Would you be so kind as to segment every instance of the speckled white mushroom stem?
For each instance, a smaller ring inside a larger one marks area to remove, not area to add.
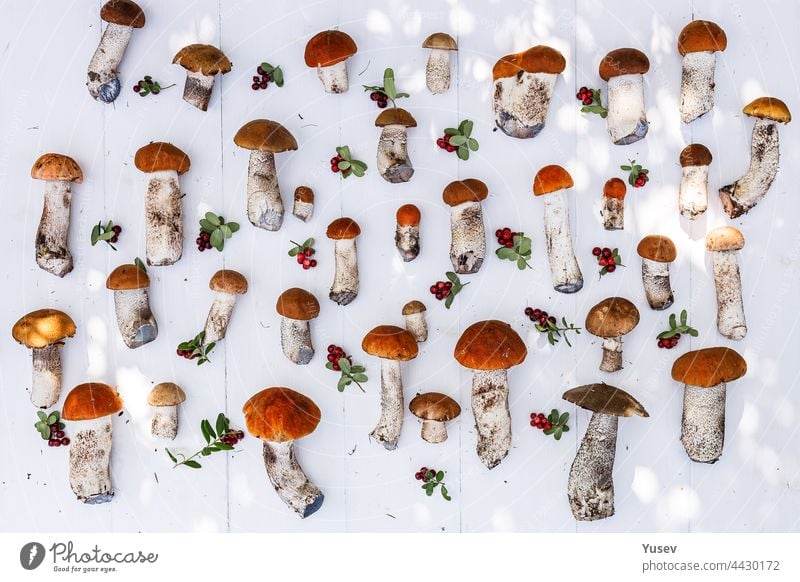
[[[204,329],[205,333],[203,343],[206,345],[221,340],[225,337],[227,328],[231,318],[235,304],[236,298],[235,294],[216,291],[206,321]]]
[[[464,203],[451,207],[451,235],[450,258],[455,272],[459,274],[473,274],[479,270],[484,260],[486,247],[485,232],[481,202],[464,202]]]
[[[88,504],[99,504],[111,501],[114,494],[109,473],[109,466],[112,443],[112,416],[107,416],[91,420],[74,421],[69,456],[69,477],[71,488],[79,500]]]
[[[356,246],[356,239],[338,239],[334,241],[335,271],[333,284],[329,293],[329,298],[340,305],[347,305],[356,298],[359,288],[359,276]]]
[[[427,442],[434,444],[437,444],[446,441],[448,437],[446,427],[446,423],[442,421],[430,420],[423,420],[421,430],[421,438]]]
[[[603,354],[599,370],[611,373],[622,369],[622,337],[603,338]]]
[[[278,231],[281,227],[284,214],[284,208],[278,182],[273,153],[256,150],[252,150],[249,159],[247,190],[247,210],[248,218],[254,226],[270,231]]]
[[[659,262],[644,258],[642,258],[642,280],[647,300],[651,308],[655,310],[663,310],[669,307],[673,304],[674,299],[670,281],[669,267],[669,263],[663,262]]]
[[[400,362],[393,360],[381,358],[381,414],[377,425],[369,435],[379,442],[388,450],[394,450],[397,446],[403,422],[404,408],[404,398]]]
[[[306,518],[318,510],[323,504],[324,496],[319,488],[308,479],[296,459],[293,441],[283,442],[273,442],[263,441],[263,455],[267,473],[270,481],[281,500],[302,518]]]
[[[121,90],[121,85],[117,75],[118,68],[131,37],[133,27],[109,23],[104,31],[99,44],[88,66],[87,81],[87,87],[93,98],[105,103],[111,103],[117,98]]]
[[[706,388],[686,385],[684,391],[684,398],[681,431],[681,441],[690,459],[696,462],[713,463],[717,461],[722,453],[724,442],[726,395],[726,385],[722,383],[716,386]]]
[[[62,277],[73,270],[73,260],[68,245],[68,236],[70,220],[71,195],[71,181],[47,181],[45,186],[43,210],[36,235],[35,245],[36,251],[36,261],[40,268],[58,277]]]
[[[580,290],[584,284],[581,271],[574,253],[570,232],[569,215],[569,204],[566,190],[560,190],[541,196],[544,200],[544,221],[548,258],[554,290],[563,293],[574,293]]]
[[[594,412],[570,470],[568,482],[568,496],[573,516],[580,521],[590,521],[607,518],[614,515],[614,500],[613,467],[615,459],[618,425],[618,417]]]
[[[610,78],[608,82],[608,106],[607,127],[612,140],[617,145],[624,145],[633,143],[645,137],[648,130],[644,101],[643,75],[639,74],[629,74]]]
[[[443,49],[434,49],[430,51],[426,67],[426,85],[430,92],[434,94],[441,94],[445,93],[449,90],[451,81],[450,62],[450,51]]]
[[[178,422],[178,408],[176,404],[171,406],[159,406],[154,408],[151,424],[151,433],[153,437],[174,440],[177,435],[179,425]]]
[[[293,207],[293,215],[304,222],[308,222],[311,218],[313,214],[314,207],[313,203],[306,202],[299,200],[295,199]]]
[[[215,78],[211,75],[205,75],[199,72],[187,71],[187,75],[184,88],[183,99],[187,102],[201,110],[206,112],[211,96]]]
[[[604,196],[602,212],[605,230],[624,230],[624,199]]]
[[[716,290],[718,307],[717,316],[717,325],[719,333],[730,339],[741,340],[746,336],[747,329],[743,303],[740,273],[739,267],[735,251],[710,251]]]
[[[523,72],[522,74],[498,79],[494,82],[493,105],[496,125],[507,135],[517,138],[533,138],[542,130],[546,122],[548,110],[557,76],[556,74]]]
[[[39,408],[48,408],[58,401],[60,394],[62,382],[62,367],[60,352],[61,343],[57,342],[44,347],[32,349],[32,370],[31,401],[33,405]]]
[[[779,134],[777,124],[769,120],[757,119],[753,128],[751,146],[751,157],[747,173],[734,183],[721,188],[719,192],[725,212],[732,218],[736,218],[746,213],[753,207],[765,196],[777,174],[779,163]]]
[[[116,317],[119,331],[126,346],[132,349],[137,348],[156,339],[158,332],[158,326],[150,308],[147,290],[143,288],[128,290],[114,290],[114,296]]]
[[[425,316],[425,312],[420,312],[418,313],[412,313],[404,316],[406,330],[415,338],[417,342],[426,342],[428,335],[428,330]]]
[[[402,226],[398,224],[396,228],[396,233],[395,238],[396,246],[404,262],[409,262],[415,259],[418,255],[420,251],[420,234],[418,226]]]
[[[304,365],[309,363],[313,357],[314,353],[314,349],[312,343],[309,320],[297,320],[282,316],[280,324],[281,344],[283,352],[288,359],[294,363],[300,365]]]
[[[708,207],[708,194],[707,190],[708,174],[708,166],[691,166],[683,167],[681,171],[681,179],[679,191],[679,207],[681,215],[689,220],[693,220],[705,213]]]
[[[178,175],[176,170],[167,170],[148,174],[149,178],[145,198],[146,236],[146,256],[148,265],[157,266],[164,266],[174,264],[182,257],[184,236],[183,229],[181,193]]]
[[[326,92],[337,94],[346,92],[349,87],[349,83],[347,65],[345,60],[330,66],[317,68],[317,74],[323,85]]]
[[[489,371],[473,370],[471,398],[477,433],[477,454],[486,467],[491,469],[498,465],[508,454],[511,444],[511,420],[508,402],[509,392],[507,376],[507,370],[495,370]]]
[[[408,182],[414,174],[413,166],[408,156],[407,143],[408,139],[406,126],[397,124],[384,126],[381,132],[377,148],[377,165],[380,175],[387,181],[391,183],[399,183]]]
[[[680,112],[683,123],[689,123],[711,110],[714,106],[715,96],[715,71],[716,53],[712,51],[690,52],[683,56],[682,65],[682,75],[680,97]]]

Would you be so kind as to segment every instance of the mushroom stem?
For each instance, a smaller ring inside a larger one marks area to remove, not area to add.
[[[148,265],[157,266],[162,266],[174,264],[181,258],[183,249],[183,229],[181,193],[178,174],[174,169],[150,173],[145,200],[146,230],[146,256]]]
[[[71,196],[71,182],[58,180],[47,181],[45,186],[43,210],[36,236],[36,260],[39,267],[48,272],[59,277],[63,277],[73,269],[73,260],[68,245],[68,235],[70,219]]]
[[[414,337],[417,342],[426,342],[428,335],[428,330],[424,312],[420,312],[418,313],[412,313],[404,316],[406,325],[406,330]]]
[[[533,138],[543,129],[556,80],[558,75],[546,73],[531,73],[523,72],[520,74],[498,79],[494,83],[493,105],[496,125],[507,135],[517,138]]]
[[[569,207],[566,190],[559,190],[543,196],[545,209],[544,218],[546,240],[548,257],[553,285],[555,290],[562,293],[574,293],[580,290],[584,284],[581,271],[574,253],[570,234],[569,215]]]
[[[409,262],[415,259],[418,255],[420,251],[420,236],[419,227],[411,225],[406,226],[402,226],[398,224],[396,228],[396,234],[395,238],[396,246],[404,262]]]
[[[61,342],[57,342],[41,348],[32,348],[32,370],[31,401],[33,405],[39,408],[48,408],[58,401],[61,389],[62,377],[62,365],[60,355]]]
[[[669,271],[669,263],[654,261],[646,258],[642,258],[642,280],[647,300],[651,308],[655,310],[663,310],[669,307],[673,304],[673,293],[671,287]]]
[[[585,434],[570,470],[568,482],[568,496],[572,512],[576,520],[589,521],[608,518],[614,515],[614,500],[613,467],[615,458],[618,426],[618,416],[593,413]]]
[[[681,179],[679,193],[679,207],[681,215],[689,220],[693,220],[707,211],[708,205],[707,183],[708,179],[708,166],[687,166],[682,168]]]
[[[743,303],[740,273],[735,251],[712,251],[712,264],[716,290],[718,307],[717,318],[717,325],[719,333],[730,339],[740,340],[745,337],[747,330]]]
[[[751,158],[747,173],[742,177],[732,184],[722,187],[719,192],[725,212],[732,218],[736,218],[746,213],[752,208],[764,197],[777,174],[779,163],[779,137],[777,125],[771,121],[757,118],[753,128],[751,144]]]
[[[446,441],[448,437],[445,422],[433,420],[423,420],[421,431],[421,438],[427,442],[434,444],[437,444]]]
[[[204,344],[209,344],[224,339],[233,311],[235,304],[235,295],[231,293],[217,292],[216,293],[208,314],[204,329]]]
[[[484,260],[486,244],[485,239],[485,230],[480,202],[470,201],[451,207],[451,235],[450,258],[455,272],[459,274],[473,274],[479,270]]]
[[[247,191],[247,208],[248,218],[254,226],[270,231],[277,231],[281,228],[284,212],[284,208],[278,182],[274,159],[274,154],[258,150],[252,150],[249,161]]]
[[[313,357],[314,351],[311,338],[309,321],[305,320],[297,320],[282,316],[280,325],[281,343],[283,352],[288,359],[294,363],[300,365],[304,365],[309,363]]]
[[[114,494],[109,473],[109,464],[112,445],[112,416],[105,416],[100,418],[89,420],[76,421],[74,425],[75,430],[70,447],[69,460],[70,472],[69,476],[71,488],[79,500],[89,504],[99,504],[111,501]]]
[[[314,207],[313,203],[305,202],[304,201],[295,199],[293,207],[293,215],[304,222],[308,222],[311,218],[313,214]]]
[[[610,78],[608,82],[608,109],[607,124],[612,141],[617,145],[625,145],[633,143],[645,137],[648,130],[648,124],[645,112],[643,78],[642,74],[628,74]]]
[[[604,222],[604,226],[605,230],[624,230],[624,199],[604,196],[602,214]]]
[[[388,450],[394,450],[397,446],[401,431],[404,413],[402,377],[399,361],[381,358],[381,414],[377,425],[369,435],[381,443]]]
[[[681,441],[690,459],[696,462],[713,463],[717,461],[722,453],[724,443],[726,388],[725,382],[715,386],[706,388],[685,385],[681,433]]]
[[[346,59],[330,66],[319,66],[317,69],[318,76],[322,83],[326,92],[337,94],[346,92],[349,87],[348,72],[347,70]]]
[[[355,239],[338,239],[334,241],[335,271],[334,281],[328,297],[339,305],[347,305],[355,299],[358,293],[359,285],[359,274]]]
[[[214,84],[214,76],[209,75],[205,75],[201,72],[187,71],[187,75],[184,88],[183,99],[192,105],[203,111],[207,110]]]
[[[498,465],[508,454],[511,443],[511,420],[508,402],[509,392],[506,369],[486,371],[478,370],[473,371],[472,392],[472,405],[478,436],[477,453],[482,462],[490,469]]]
[[[128,290],[114,290],[114,296],[116,317],[119,330],[123,340],[127,347],[134,349],[156,339],[158,332],[157,323],[150,309],[147,290],[143,288]]]
[[[298,463],[295,454],[293,441],[279,442],[273,442],[263,441],[263,456],[268,477],[280,499],[303,518],[310,516],[323,506],[324,496],[318,487],[310,481]]]
[[[377,164],[380,175],[387,181],[391,183],[399,183],[408,182],[414,174],[414,169],[408,156],[407,143],[408,139],[406,126],[398,124],[393,124],[383,127],[377,149]]]
[[[132,27],[112,23],[108,23],[100,42],[88,66],[88,77],[87,86],[92,97],[105,103],[111,103],[117,98],[121,90],[121,85],[117,75],[117,70],[132,35]]]
[[[683,123],[689,123],[711,110],[714,106],[715,69],[716,55],[714,51],[687,52],[683,57],[682,66],[682,75],[680,97],[680,110]]]
[[[622,338],[620,337],[603,338],[603,354],[600,366],[600,370],[606,372],[615,372],[622,369]]]
[[[430,52],[427,62],[426,69],[426,85],[430,92],[434,94],[441,94],[445,93],[449,90],[451,78],[450,65],[450,50],[440,49],[433,48]]]
[[[152,418],[151,427],[151,433],[153,437],[174,440],[177,435],[178,429],[178,410],[176,404],[171,406],[160,406],[156,407]]]

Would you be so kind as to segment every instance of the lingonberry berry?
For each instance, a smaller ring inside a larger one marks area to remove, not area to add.
[[[70,439],[66,437],[62,437],[64,438],[61,438],[61,444],[64,446],[66,446],[70,444]]]
[[[598,256],[600,256],[602,252],[602,249],[599,247],[594,247],[592,251],[592,254],[597,257]]]
[[[608,264],[606,267],[607,272],[614,272],[616,269],[616,265],[614,264]]]

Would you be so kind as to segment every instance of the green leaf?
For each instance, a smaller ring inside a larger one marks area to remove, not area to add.
[[[222,251],[224,247],[224,238],[222,232],[218,229],[213,231],[210,238],[210,244],[219,251]]]
[[[367,382],[368,378],[366,374],[360,373],[355,373],[357,374],[352,374],[352,378],[357,382]]]
[[[213,451],[208,447],[204,447],[200,452],[201,455],[204,456],[209,456]]]
[[[359,177],[363,177],[367,169],[367,165],[362,162],[356,161],[352,161],[352,168],[353,174]]]
[[[556,440],[560,440],[560,439],[562,435],[562,431],[561,427],[557,427],[554,431],[553,435],[555,439]]]
[[[504,247],[499,247],[495,252],[498,257],[503,260],[516,260],[518,254],[512,248]]]
[[[570,430],[568,425],[563,425],[561,428],[563,432],[568,432]]]
[[[284,87],[284,77],[283,72],[280,66],[274,68],[271,74],[272,79],[278,87]]]
[[[443,483],[441,486],[441,492],[444,499],[451,502],[451,498],[445,485]]]
[[[91,246],[95,246],[98,241],[98,238],[100,234],[100,225],[98,224],[93,227],[91,234]]]
[[[686,310],[685,309],[681,311],[680,316],[680,321],[682,326],[686,326],[687,324],[688,314]]]
[[[234,233],[240,230],[240,226],[238,223],[234,222],[228,222],[226,224],[231,232]]]
[[[450,281],[455,284],[459,284],[460,282],[458,276],[453,272],[449,271],[447,272],[446,273],[446,278]]]
[[[222,233],[226,239],[227,239],[231,238],[233,233],[227,224],[219,226],[219,229]]]
[[[551,428],[543,430],[543,433],[548,436],[554,433],[556,429],[556,427],[552,427],[551,425]]]
[[[167,447],[165,450],[168,455],[168,456],[173,463],[177,463],[178,462],[176,458]]]
[[[560,425],[564,425],[568,421],[569,417],[570,416],[568,412],[565,412],[560,415],[558,422]]]
[[[466,145],[462,145],[458,147],[457,152],[457,157],[463,161],[467,161],[469,158],[469,150]]]
[[[669,324],[672,329],[676,328],[677,327],[676,318],[675,314],[671,314],[669,318]]]
[[[352,165],[350,161],[344,160],[339,162],[338,161],[338,166],[341,171],[344,171],[350,169]]]
[[[43,411],[39,410],[41,411],[37,411],[37,415],[41,420],[43,422],[47,422],[48,415]]]
[[[234,446],[228,444],[223,442],[219,442],[215,445],[219,451],[225,451],[234,450]]]
[[[451,136],[453,135],[457,135],[460,133],[458,129],[454,128],[446,128],[444,131],[445,135]]]
[[[300,248],[298,247],[294,247],[288,251],[288,256],[293,257],[297,256],[299,254],[300,250]]]
[[[54,411],[49,414],[47,418],[47,424],[53,424],[59,421],[59,415],[58,413]]]
[[[349,146],[341,146],[336,148],[336,152],[346,160],[350,160],[351,156]]]
[[[202,467],[201,464],[196,461],[192,460],[188,460],[181,463],[184,465],[191,468],[195,469],[199,469]]]
[[[350,382],[347,377],[342,376],[339,380],[337,384],[337,388],[339,392],[343,392],[344,391],[346,387]]]
[[[222,412],[218,414],[215,424],[216,431],[218,435],[222,435],[226,433],[227,427],[227,421],[225,416]]]
[[[449,143],[454,146],[459,146],[463,145],[467,143],[467,139],[465,136],[461,135],[454,135],[449,137]]]
[[[479,147],[479,144],[477,140],[471,137],[468,141],[469,150],[470,149],[473,151],[478,151]]]
[[[384,70],[384,82],[383,86],[385,91],[390,99],[394,100],[397,96],[396,88],[393,71],[390,67]]]
[[[690,328],[687,332],[690,336],[694,337],[698,337],[699,334],[697,330],[693,328]]]
[[[216,228],[212,223],[205,219],[201,219],[199,222],[200,225],[202,230],[209,233],[213,232]]]
[[[528,265],[524,258],[519,258],[517,261],[517,266],[519,270],[525,270],[528,266]]]
[[[342,357],[337,362],[342,372],[346,374],[350,372],[351,366],[349,361],[346,357]]]
[[[527,255],[531,253],[532,247],[532,242],[530,238],[520,236],[518,244],[519,248],[518,252],[522,255]],[[514,243],[517,244],[517,242],[515,239]]]
[[[634,186],[635,184],[635,179],[633,175],[634,174],[630,174],[628,178],[628,181],[631,186]]]
[[[440,470],[436,473],[435,477],[437,481],[442,481],[444,478],[444,472]]]
[[[147,271],[146,267],[143,261],[138,257],[137,256],[134,260],[134,264],[142,271],[146,273]]]
[[[209,443],[212,441],[210,430],[210,425],[207,420],[203,419],[200,425],[202,435],[206,442]]]
[[[213,225],[218,227],[221,223],[219,217],[215,213],[211,212],[207,212],[205,215],[205,219]]]
[[[473,122],[470,120],[465,120],[459,125],[459,129],[462,134],[463,135],[468,138],[470,136],[473,129]]]
[[[325,366],[327,369],[332,370],[333,370],[333,366],[332,362],[327,362]]]

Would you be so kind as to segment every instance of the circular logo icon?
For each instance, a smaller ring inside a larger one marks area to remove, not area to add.
[[[22,547],[20,551],[20,562],[22,567],[27,570],[33,570],[40,566],[45,558],[46,552],[44,546],[37,542],[29,542]]]

